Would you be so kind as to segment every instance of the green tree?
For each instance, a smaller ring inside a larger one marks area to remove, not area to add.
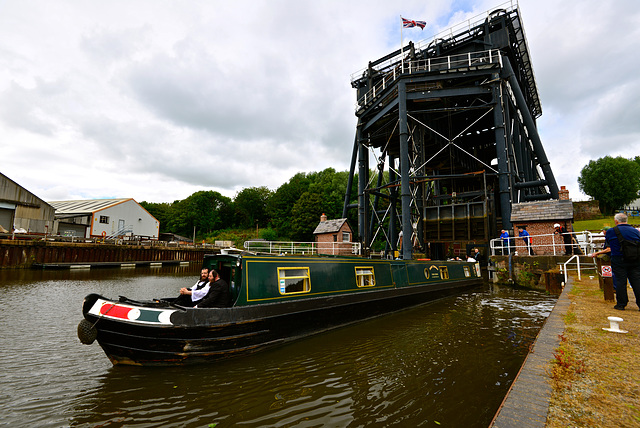
[[[311,192],[305,192],[294,205],[292,210],[291,233],[291,238],[296,241],[301,241],[308,242],[314,240],[313,232],[317,226],[320,220],[320,216],[323,212],[323,202],[320,194]]]
[[[276,230],[279,236],[287,238],[291,237],[292,221],[292,211],[295,204],[308,189],[311,181],[305,173],[296,173],[290,180],[279,187],[270,198],[267,204],[267,211],[271,226]]]
[[[342,218],[343,207],[348,178],[348,171],[337,172],[332,168],[328,168],[316,174],[315,179],[309,188],[309,192],[320,194],[323,204],[323,211],[329,219]]]
[[[159,221],[159,233],[169,232],[168,228],[171,216],[171,203],[150,203],[145,201],[141,201],[140,205]]]
[[[195,227],[196,234],[200,236],[211,233],[212,231],[227,228],[233,226],[233,204],[231,199],[222,195],[218,192],[212,191],[198,191],[183,200],[179,200],[175,201],[171,204],[170,215],[167,222],[167,231],[179,234],[188,237],[192,237]]]
[[[640,160],[639,156],[632,160],[621,157],[614,158],[608,156],[589,162],[582,170],[578,178],[579,188],[586,194],[599,201],[601,210],[606,214],[612,214],[615,210],[624,206],[637,198],[640,188]]]
[[[268,222],[267,205],[272,193],[266,186],[252,187],[241,190],[236,196],[234,201],[237,225],[244,228],[254,228],[256,224],[260,227],[266,227]]]

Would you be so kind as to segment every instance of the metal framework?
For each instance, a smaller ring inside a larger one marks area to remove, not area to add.
[[[356,115],[358,120],[343,215],[356,207],[358,211],[358,231],[364,250],[381,250],[388,254],[398,249],[400,237],[412,237],[401,249],[402,259],[412,258],[414,249],[432,257],[442,257],[451,244],[469,245],[489,242],[500,228],[510,228],[511,203],[558,198],[558,188],[538,134],[535,121],[542,113],[524,32],[516,4],[509,3],[504,7],[485,14],[476,22],[469,22],[457,32],[450,30],[423,46],[413,44],[370,63],[358,76],[352,78],[352,86],[357,89]],[[349,198],[357,175],[357,201]]]

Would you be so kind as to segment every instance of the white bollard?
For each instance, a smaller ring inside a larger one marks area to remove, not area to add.
[[[603,328],[603,330],[620,333],[626,333],[629,331],[624,330],[620,330],[619,323],[623,322],[623,319],[619,317],[611,316],[607,318],[610,322],[610,327],[608,328]]]

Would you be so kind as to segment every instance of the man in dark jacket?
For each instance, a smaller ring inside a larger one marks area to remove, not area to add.
[[[640,262],[628,262],[623,259],[622,246],[613,227],[606,231],[605,238],[608,247],[591,255],[595,257],[600,254],[610,253],[611,259],[611,267],[616,279],[616,304],[613,309],[624,310],[628,303],[627,280],[628,280],[634,292],[638,306],[640,307]],[[619,213],[614,216],[614,221],[623,239],[630,241],[640,241],[640,232],[632,226],[627,224],[628,216],[623,213]]]
[[[573,255],[572,240],[572,234],[568,233],[567,229],[559,224],[554,224],[555,234],[558,234],[563,240],[565,248],[565,255]]]
[[[229,307],[231,304],[231,299],[229,285],[221,278],[216,270],[211,269],[209,273],[209,283],[210,285],[209,292],[205,298],[194,307],[198,308],[220,308]]]

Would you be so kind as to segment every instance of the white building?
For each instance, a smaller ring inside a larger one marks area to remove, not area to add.
[[[60,235],[73,236],[88,238],[95,237],[140,237],[157,240],[159,236],[159,221],[154,217],[132,198],[122,199],[103,199],[91,200],[57,201],[49,202],[55,209],[55,218],[57,225],[57,230]]]

